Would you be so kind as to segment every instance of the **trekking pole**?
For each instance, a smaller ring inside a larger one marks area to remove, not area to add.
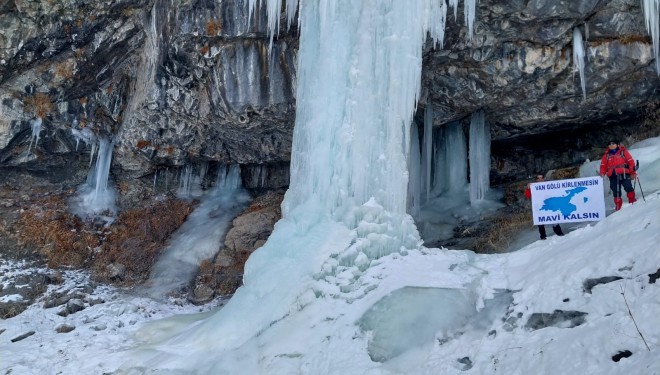
[[[639,186],[641,194],[642,194],[643,200],[645,203],[645,198],[643,190],[641,185],[641,181],[640,181],[638,176],[636,176],[636,180]]]
[[[639,184],[641,195],[642,193],[643,200],[645,203],[645,198],[641,184],[641,182],[639,179],[638,175],[636,173],[635,180],[635,185]],[[634,168],[634,169],[636,172],[639,168],[639,160],[636,160],[636,164]]]

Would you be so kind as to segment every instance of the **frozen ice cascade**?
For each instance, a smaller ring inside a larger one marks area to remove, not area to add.
[[[244,209],[250,198],[246,191],[241,188],[240,179],[240,169],[238,165],[221,166],[218,171],[218,177],[214,187],[201,197],[200,205],[190,214],[186,221],[173,235],[168,245],[163,251],[154,265],[145,293],[155,298],[163,298],[170,292],[178,291],[188,284],[194,275],[201,261],[212,258],[220,247],[230,223],[239,212]],[[192,167],[187,166],[186,173],[192,174]]]
[[[79,188],[77,194],[71,198],[70,205],[73,212],[79,216],[83,217],[94,216],[99,216],[105,213],[113,214],[116,212],[115,199],[115,190],[109,183],[109,176],[113,150],[115,141],[105,138],[98,139],[98,152],[95,167],[91,169],[84,184]],[[89,159],[93,158],[96,142],[93,142],[92,152]],[[81,139],[86,142],[88,138],[81,136]],[[110,221],[113,221],[110,217],[106,218]]]
[[[443,0],[363,0],[321,0],[300,2],[299,14],[300,42],[298,67],[296,120],[293,137],[290,186],[282,205],[282,217],[266,243],[252,254],[245,265],[244,284],[221,310],[176,332],[170,327],[165,335],[158,323],[141,334],[150,340],[143,356],[129,360],[130,366],[176,370],[194,369],[195,373],[231,373],[231,360],[257,355],[260,339],[288,325],[291,316],[315,309],[334,300],[352,301],[366,296],[375,286],[359,277],[382,256],[418,249],[421,241],[411,217],[406,213],[408,182],[407,160],[410,143],[410,125],[420,91],[421,81],[422,51],[428,33],[438,45],[442,43],[447,8]],[[267,366],[260,357],[245,361],[244,373],[262,373]],[[271,26],[275,30],[282,0],[264,1],[274,22]],[[273,355],[276,361],[294,354]],[[256,0],[250,0],[250,9],[255,9]],[[286,7],[295,6],[296,2],[286,1]]]

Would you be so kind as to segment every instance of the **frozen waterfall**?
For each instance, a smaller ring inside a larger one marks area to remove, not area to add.
[[[163,351],[155,350],[144,366],[157,365],[170,370],[193,367],[197,373],[230,373],[232,353],[253,353],[260,340],[269,333],[288,326],[295,315],[321,308],[331,301],[351,301],[369,294],[377,280],[364,280],[360,277],[383,256],[403,254],[420,246],[420,238],[411,217],[406,213],[408,192],[408,154],[411,141],[410,125],[420,92],[422,52],[428,33],[438,44],[443,40],[446,2],[433,0],[322,0],[300,2],[299,14],[300,38],[297,87],[296,120],[293,136],[290,185],[282,205],[282,216],[266,243],[252,254],[245,265],[244,283],[225,306],[211,317],[195,323],[163,342]],[[282,0],[265,1],[272,19],[271,27],[276,29]],[[144,335],[163,338],[157,327]],[[242,369],[247,373],[258,373],[258,368],[250,369]],[[250,9],[255,9],[256,0],[250,0]],[[213,353],[230,354],[220,358]],[[178,348],[174,353],[168,347]]]
[[[292,312],[292,306],[302,308],[322,296],[340,298],[364,287],[357,280],[362,270],[380,256],[419,247],[420,239],[412,219],[406,212],[408,182],[407,159],[410,140],[410,125],[420,90],[422,51],[429,30],[436,41],[444,34],[444,2],[431,1],[367,0],[357,3],[351,0],[301,1],[300,14],[300,40],[296,121],[293,137],[290,186],[282,206],[283,215],[265,245],[251,255],[245,267],[244,284],[222,310],[175,339],[178,343],[188,339],[197,346],[217,350],[235,348]],[[275,8],[271,14],[279,14],[280,1],[269,1],[266,6]]]
[[[116,210],[115,201],[115,189],[108,183],[113,150],[114,146],[114,141],[104,138],[98,139],[98,152],[95,167],[91,169],[88,174],[86,182],[79,188],[76,196],[72,197],[70,202],[72,210],[77,215],[82,217],[103,215],[105,213],[113,214]],[[94,141],[90,158],[93,158],[94,149],[96,144]]]

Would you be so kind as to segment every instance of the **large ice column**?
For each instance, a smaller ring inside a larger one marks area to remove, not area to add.
[[[660,75],[660,60],[659,58],[660,54],[659,50],[660,44],[660,0],[642,0],[642,3],[647,29],[652,38],[656,69],[657,74]]]
[[[446,127],[441,127],[436,129],[433,133],[433,175],[432,192],[434,197],[440,195],[447,190],[448,186],[447,175],[447,164],[448,162],[446,152]]]
[[[447,189],[449,193],[457,193],[463,191],[467,183],[467,164],[468,156],[464,131],[460,123],[456,122],[448,124],[445,128],[445,150]]]
[[[412,124],[411,127],[410,146],[408,164],[409,176],[408,199],[408,213],[414,217],[420,213],[422,195],[421,170],[421,154],[418,128],[416,124]]]
[[[424,122],[423,145],[422,158],[423,184],[423,190],[425,195],[425,199],[427,202],[430,198],[432,184],[432,173],[433,151],[433,110],[431,105],[427,105],[424,114]]]
[[[490,129],[488,124],[485,120],[485,115],[483,111],[478,111],[472,115],[469,132],[469,154],[470,176],[470,200],[471,204],[475,204],[485,198],[485,195],[489,188],[490,158]]]
[[[577,27],[573,29],[573,60],[574,68],[579,71],[581,86],[584,100],[586,98],[586,89],[585,66],[585,48],[583,39],[580,31]]]
[[[427,28],[432,23],[439,22],[435,14],[444,3],[433,1],[400,2],[392,1],[362,1],[359,6],[349,0],[303,2],[301,17],[301,44],[296,125],[294,130],[290,189],[284,204],[285,215],[294,208],[311,199],[320,200],[328,214],[341,213],[356,202],[367,202],[372,196],[390,212],[398,214],[404,213],[407,182],[405,178],[408,128],[420,88],[421,50]]]

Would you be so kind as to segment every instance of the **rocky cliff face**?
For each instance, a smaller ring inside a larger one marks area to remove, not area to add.
[[[251,16],[242,0],[108,0],[96,3],[78,0],[0,0],[0,182],[9,195],[7,207],[13,207],[25,188],[65,196],[84,181],[98,139],[114,139],[111,177],[118,189],[119,208],[142,208],[155,201],[154,195],[175,192],[183,175],[198,174],[202,185],[210,186],[216,165],[241,164],[243,186],[259,193],[287,187],[295,104],[297,45],[296,25],[279,33],[270,46],[264,12]],[[418,119],[427,105],[434,108],[434,127],[457,121],[467,124],[473,112],[484,109],[492,131],[491,185],[518,180],[536,172],[578,164],[599,154],[608,139],[634,140],[638,133],[657,136],[660,95],[652,48],[638,0],[514,0],[508,1],[480,0],[472,40],[468,36],[460,5],[458,21],[449,13],[444,48],[432,48],[430,41],[424,54],[422,91]],[[219,256],[201,270],[193,294],[194,301],[205,301],[217,294],[231,293],[240,282],[243,261],[263,241],[279,216],[280,192],[259,200],[236,221]],[[582,93],[580,77],[573,62],[573,34],[576,29],[586,38],[586,97]],[[656,121],[643,121],[649,107]]]
[[[583,162],[586,157],[592,157],[602,150],[606,139],[613,137],[623,138],[640,131],[640,121],[645,105],[658,99],[658,73],[655,68],[651,39],[648,35],[639,1],[630,0],[588,0],[565,2],[541,0],[498,2],[486,0],[479,2],[474,35],[470,41],[462,21],[456,23],[450,15],[444,49],[429,50],[426,55],[423,74],[425,102],[435,109],[434,125],[463,120],[476,110],[483,109],[491,126],[493,141],[493,179],[497,182],[521,177],[520,171],[528,173]],[[586,97],[583,96],[579,74],[573,60],[573,29],[578,29],[585,39]]]
[[[45,1],[0,1],[0,166],[48,170],[65,169],[87,158],[91,147],[80,141],[79,131],[89,128],[96,137],[114,137],[116,143],[112,171],[114,179],[151,178],[160,171],[176,176],[177,169],[185,165],[240,163],[244,166],[244,182],[251,187],[285,187],[294,118],[297,39],[295,33],[282,31],[270,50],[263,11],[251,18],[242,0],[112,0],[94,3],[71,0]],[[466,119],[473,111],[484,109],[492,126],[494,181],[517,178],[533,169],[552,167],[552,163],[519,162],[521,154],[533,159],[542,149],[524,146],[539,133],[553,146],[578,149],[577,156],[555,153],[562,162],[576,163],[603,143],[599,133],[625,135],[635,132],[644,104],[658,99],[658,75],[654,68],[652,48],[638,0],[586,0],[571,2],[536,0],[503,2],[483,0],[478,5],[474,37],[470,40],[459,9],[458,22],[449,11],[444,49],[428,48],[424,60],[422,104],[435,107],[435,126]],[[573,31],[577,27],[586,38],[586,99],[582,95],[579,76],[573,63]],[[43,119],[39,142],[32,148],[32,120]],[[510,150],[512,142],[520,150],[516,156],[500,150]]]
[[[0,167],[18,166],[45,169],[62,167],[89,153],[91,146],[84,143],[86,136],[114,137],[116,143],[112,170],[115,178],[123,179],[152,175],[157,171],[206,162],[247,165],[248,174],[262,173],[263,165],[274,164],[271,180],[280,185],[281,163],[289,161],[294,112],[296,38],[282,33],[270,50],[263,13],[250,19],[243,1],[109,1],[93,4],[72,0],[45,2],[22,1],[0,2]],[[31,125],[36,119],[42,119],[40,141],[28,152],[33,133]]]

